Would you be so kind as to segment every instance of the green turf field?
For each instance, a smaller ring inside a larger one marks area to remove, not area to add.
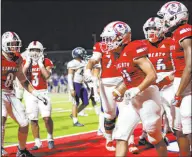
[[[52,116],[54,124],[54,137],[72,134],[76,133],[89,131],[98,129],[98,117],[95,113],[95,111],[92,106],[91,103],[88,106],[85,111],[88,115],[88,117],[83,117],[79,116],[78,118],[81,123],[85,124],[85,126],[83,127],[73,127],[72,119],[68,116],[71,114],[72,103],[70,102],[67,94],[50,94],[51,99],[52,103]],[[5,138],[5,146],[7,145],[16,144],[18,143],[17,136],[18,125],[10,118],[9,117],[6,123]],[[40,132],[40,136],[42,140],[47,138],[47,134],[46,129],[44,125],[44,123],[41,117],[39,117]],[[31,126],[29,129],[28,141],[33,141],[33,139],[31,131]]]

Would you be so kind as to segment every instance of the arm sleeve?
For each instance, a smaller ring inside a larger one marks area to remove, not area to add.
[[[70,90],[74,90],[73,83],[73,74],[68,74],[68,85]]]

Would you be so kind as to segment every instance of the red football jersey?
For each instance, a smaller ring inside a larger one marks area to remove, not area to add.
[[[48,88],[48,84],[46,79],[43,76],[40,69],[38,64],[34,65],[31,65],[28,70],[27,73],[27,77],[33,86],[36,90],[46,89]],[[45,58],[43,64],[44,62],[44,66],[46,67],[51,66],[49,67],[53,67],[53,64],[51,60],[47,58]],[[24,65],[26,62],[26,60],[24,60]]]
[[[144,40],[144,42],[148,45],[148,49],[149,53],[148,52],[148,57],[152,63],[154,67],[155,68],[157,73],[162,72],[169,72],[174,70],[172,56],[170,51],[170,47],[173,41],[171,38],[166,38],[160,42],[157,46],[155,46],[148,41],[149,40]]]
[[[172,38],[174,42],[172,46],[171,47],[172,54],[173,60],[175,67],[176,73],[175,71],[175,76],[177,77],[181,77],[184,69],[185,68],[185,64],[184,53],[183,49],[180,45],[180,42],[184,39],[192,36],[192,26],[188,24],[184,24],[186,25],[183,25],[177,28],[174,33],[173,32]]]
[[[147,57],[148,53],[148,48],[146,44],[142,41],[141,40],[137,40],[130,43],[125,47],[116,63],[117,63],[116,66],[119,72],[121,72],[122,75],[125,83],[128,89],[134,87],[138,86],[144,79],[145,77],[145,73],[137,66],[139,65],[134,64],[133,60],[142,57]]]
[[[20,65],[22,65],[22,60],[23,62],[21,55],[19,53],[15,53],[15,57],[12,60],[14,61],[8,61],[2,54],[1,56],[2,60],[1,58],[2,64],[2,71],[1,84],[1,88],[4,89],[9,90],[13,90],[13,81],[14,81],[16,76],[15,74],[18,70]]]
[[[98,52],[102,54],[101,63],[102,72],[101,73],[101,78],[105,78],[118,77],[122,75],[116,70],[115,63],[116,62],[115,55],[114,53],[107,52],[103,52],[101,49],[101,45],[100,47],[101,42],[97,42],[94,46],[93,49],[93,53],[96,52]]]

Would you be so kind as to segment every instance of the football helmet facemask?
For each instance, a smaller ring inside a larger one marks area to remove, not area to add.
[[[9,32],[5,32],[2,36],[2,48],[3,54],[6,58],[6,59],[11,61],[15,55],[16,52],[20,52],[20,49],[22,45],[21,41],[18,35],[14,32],[7,31]]]
[[[28,55],[32,60],[36,62],[37,61],[38,61],[41,56],[43,56],[44,49],[45,49],[42,44],[38,41],[33,41],[28,45],[27,49],[28,53]]]
[[[152,17],[148,19],[143,26],[143,30],[145,35],[145,38],[151,42],[152,43],[153,43],[157,42],[163,38],[163,23],[161,19],[157,17]]]

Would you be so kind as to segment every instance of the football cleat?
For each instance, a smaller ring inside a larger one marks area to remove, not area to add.
[[[34,145],[31,149],[30,147],[30,150],[37,150],[43,146],[41,145],[42,146],[38,146]]]
[[[99,128],[97,132],[98,137],[99,136],[102,136],[104,134],[100,128]]]
[[[113,143],[113,141],[107,141],[106,144],[106,149],[109,151],[115,151],[116,149]]]
[[[81,127],[85,126],[84,125],[78,122],[77,122],[72,125],[74,126]]]
[[[139,152],[139,150],[135,144],[136,143],[131,143],[130,145],[129,143],[128,149],[130,153],[134,154],[138,154]]]
[[[28,150],[24,149],[25,150],[20,150],[18,149],[16,156],[17,157],[36,157],[32,155]]]
[[[42,142],[40,141],[36,141],[34,146],[31,148],[29,149],[32,150],[37,150],[42,147]]]
[[[78,113],[78,116],[87,117],[89,115],[87,114],[83,111],[82,111]]]
[[[1,148],[1,155],[4,156],[8,156],[8,154],[2,146]]]
[[[53,141],[48,141],[48,147],[49,149],[53,149],[55,146],[54,145],[54,141],[52,140]]]
[[[139,139],[139,140],[138,144],[141,145],[146,145],[148,149],[149,148],[154,148],[154,146],[144,138],[143,139]]]

